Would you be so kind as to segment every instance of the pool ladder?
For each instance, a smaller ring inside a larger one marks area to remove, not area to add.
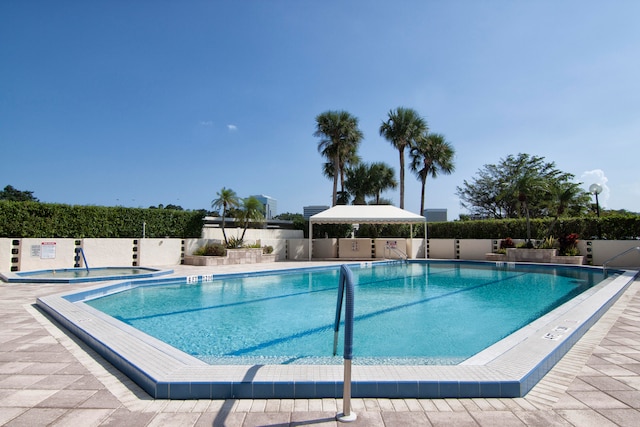
[[[334,327],[334,338],[333,355],[335,356],[337,352],[340,319],[342,310],[343,299],[346,299],[345,304],[345,318],[344,357],[343,409],[343,412],[337,415],[336,420],[343,422],[351,422],[357,419],[356,414],[351,412],[351,365],[353,353],[353,335],[354,313],[354,292],[353,275],[349,267],[343,264],[340,269],[340,273],[339,286]]]
[[[607,260],[603,263],[603,269],[604,277],[606,278],[608,277],[607,266],[610,262],[634,250],[640,252],[640,246],[636,246],[638,247],[632,247],[614,256]]]
[[[89,272],[89,268],[85,254],[82,247],[77,247],[75,250],[76,256],[76,260],[78,260],[78,254],[81,254],[84,262],[85,269]]]

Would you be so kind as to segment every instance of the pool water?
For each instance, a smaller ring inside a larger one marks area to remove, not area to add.
[[[601,279],[601,274],[584,269],[562,267],[512,266],[500,268],[482,263],[411,262],[375,265],[363,268],[353,267],[355,286],[354,364],[458,364],[586,290]],[[342,349],[333,357],[333,331],[339,274],[338,268],[329,268],[236,277],[230,276],[203,283],[188,284],[184,282],[150,286],[143,286],[84,302],[209,364],[319,364],[342,363]]]
[[[83,268],[67,268],[31,271],[4,274],[0,274],[0,279],[10,283],[70,283],[95,282],[111,280],[145,278],[154,277],[162,275],[171,274],[174,270],[160,270],[155,268],[143,267],[98,267],[89,269]]]
[[[132,276],[150,272],[150,270],[142,268],[116,267],[110,267],[108,268],[103,268],[87,269],[83,268],[65,269],[51,270],[22,273],[17,274],[24,277],[41,278],[74,278],[93,277],[116,276]]]

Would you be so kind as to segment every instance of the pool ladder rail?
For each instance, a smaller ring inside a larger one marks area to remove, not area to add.
[[[607,265],[611,262],[620,257],[635,250],[636,252],[637,250],[640,254],[640,246],[635,246],[637,247],[632,247],[610,258],[603,263],[603,269],[604,277],[607,278],[608,274]]]
[[[395,247],[388,246],[384,249],[389,251],[389,254],[393,253],[399,256],[402,261],[407,262],[408,258],[408,255],[399,249]]]
[[[345,299],[345,323],[344,352],[343,356],[344,360],[343,406],[343,412],[336,416],[337,420],[343,422],[351,422],[357,420],[357,415],[351,412],[351,365],[353,353],[353,335],[354,313],[354,287],[353,274],[349,267],[343,264],[340,269],[339,287],[338,294],[334,327],[334,338],[333,355],[335,356],[337,352],[338,338],[343,301]]]

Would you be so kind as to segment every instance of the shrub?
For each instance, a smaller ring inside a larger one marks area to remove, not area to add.
[[[570,256],[579,254],[579,251],[577,247],[578,238],[578,234],[574,233],[570,234],[559,238],[560,251],[560,255]]]
[[[265,246],[261,249],[263,249],[263,254],[271,254],[273,251],[273,247],[271,246]]]
[[[212,243],[199,248],[195,252],[194,250],[194,255],[199,256],[226,256],[226,248],[222,244],[216,243]]]
[[[550,236],[546,238],[539,244],[538,248],[543,249],[553,249],[557,248],[558,245],[555,238],[552,236]]]
[[[228,248],[226,249],[237,249],[243,247],[243,240],[239,238],[235,237],[231,236],[233,237],[228,238],[226,247]]]

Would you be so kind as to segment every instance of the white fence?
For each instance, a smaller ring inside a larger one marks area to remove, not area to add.
[[[0,238],[0,272],[23,271],[84,267],[84,260],[78,250],[82,249],[90,267],[121,266],[143,266],[152,267],[180,265],[185,255],[190,255],[199,247],[211,241],[220,241],[216,238],[198,239],[33,239],[16,239]],[[401,258],[418,259],[426,257],[424,239],[359,239],[314,239],[312,243],[313,259],[362,259]],[[485,260],[485,254],[496,250],[500,239],[429,239],[426,246],[427,258],[442,259]],[[588,264],[599,265],[629,249],[640,246],[640,240],[619,241],[591,240],[577,243],[581,253],[586,256]],[[292,238],[282,239],[270,237],[265,233],[258,242],[263,246],[272,246],[277,260],[309,260],[308,240],[303,238]],[[609,265],[615,267],[631,267],[640,268],[640,250],[631,252],[614,260]]]

